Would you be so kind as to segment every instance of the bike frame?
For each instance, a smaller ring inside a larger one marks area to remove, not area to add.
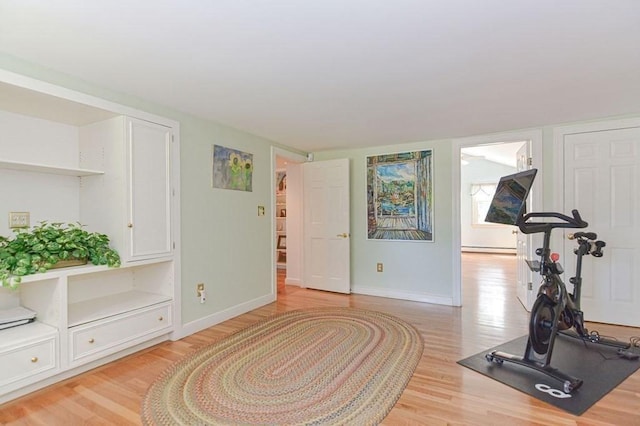
[[[582,380],[562,372],[550,366],[555,340],[559,334],[589,342],[627,349],[631,346],[614,340],[602,338],[597,334],[589,334],[583,323],[583,313],[580,308],[582,257],[590,252],[590,243],[584,239],[578,239],[576,274],[570,281],[574,286],[573,294],[570,294],[560,276],[563,272],[561,265],[551,259],[550,240],[552,230],[558,228],[585,228],[589,224],[582,220],[577,210],[572,210],[572,217],[557,213],[544,212],[522,215],[516,224],[524,234],[544,233],[543,247],[536,250],[541,261],[526,262],[533,271],[540,272],[543,278],[534,307],[531,312],[530,331],[524,356],[518,356],[499,351],[494,351],[486,355],[487,360],[501,364],[506,361],[527,367],[538,371],[563,383],[563,388],[566,393],[570,393],[582,385]],[[540,342],[534,328],[539,326],[544,329],[548,336],[548,342]],[[535,318],[540,315],[545,307],[554,311],[551,319]],[[567,330],[559,330],[562,314],[570,323]],[[592,253],[598,257],[602,256],[600,250],[605,244],[601,242],[597,253]],[[540,218],[556,220],[552,222],[535,222]],[[545,349],[543,353],[536,352],[536,347]],[[590,233],[593,239],[597,238],[596,234]]]

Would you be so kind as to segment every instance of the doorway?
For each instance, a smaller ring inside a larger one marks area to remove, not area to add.
[[[516,246],[516,240],[513,227],[485,222],[485,217],[499,179],[503,176],[515,173],[518,165],[517,160],[518,152],[526,144],[525,140],[495,144],[469,146],[461,148],[461,202],[460,206],[461,224],[461,250],[466,252],[501,253],[515,254]]]
[[[528,131],[512,132],[502,134],[478,136],[453,140],[453,156],[461,160],[453,161],[453,172],[454,188],[460,188],[454,198],[454,213],[456,226],[453,231],[454,248],[453,276],[454,280],[453,297],[453,305],[462,306],[462,253],[475,251],[501,253],[515,252],[512,248],[505,250],[500,247],[503,243],[493,241],[491,244],[483,242],[482,235],[490,234],[492,239],[496,231],[491,225],[483,224],[483,206],[486,200],[472,200],[472,193],[477,190],[487,191],[487,187],[471,187],[471,180],[477,179],[479,184],[483,183],[479,175],[471,177],[462,169],[475,163],[478,168],[489,163],[502,164],[501,169],[494,167],[493,173],[501,176],[516,172],[516,151],[524,145],[530,146],[530,165],[540,171],[542,167],[542,130],[532,130]],[[542,197],[540,192],[542,177],[540,172],[538,178],[537,191],[532,191],[530,210],[540,210]],[[511,234],[516,228],[501,230],[508,234],[502,236],[515,241],[515,234]],[[469,240],[468,229],[476,230],[476,240]],[[528,251],[532,248],[530,244],[523,248]],[[524,272],[518,271],[517,276]],[[523,299],[529,299],[527,294]],[[526,280],[522,279],[525,286]],[[527,303],[523,302],[526,308]]]
[[[302,179],[301,166],[306,160],[305,156],[279,148],[272,147],[272,180],[273,184],[271,217],[273,221],[272,243],[273,263],[273,287],[276,295],[285,291],[288,284],[301,286],[302,268]]]

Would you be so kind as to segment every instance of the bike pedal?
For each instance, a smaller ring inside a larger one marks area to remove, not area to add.
[[[618,351],[618,355],[622,358],[630,360],[635,360],[639,358],[640,358],[640,354],[632,352],[633,351],[620,349]]]

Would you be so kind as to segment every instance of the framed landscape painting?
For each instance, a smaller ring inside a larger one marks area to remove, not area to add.
[[[367,239],[378,240],[433,241],[433,181],[432,162],[433,154],[432,150],[419,151],[380,155],[367,157]]]

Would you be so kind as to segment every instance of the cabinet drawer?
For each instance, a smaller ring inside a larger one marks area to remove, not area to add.
[[[56,339],[53,337],[43,341],[26,344],[0,353],[0,387],[7,385],[16,381],[31,377],[43,372],[56,368]]]
[[[71,361],[77,361],[95,354],[103,356],[144,341],[152,337],[153,333],[169,329],[172,324],[171,310],[170,305],[162,305],[135,311],[113,317],[99,322],[88,324],[70,329]]]

